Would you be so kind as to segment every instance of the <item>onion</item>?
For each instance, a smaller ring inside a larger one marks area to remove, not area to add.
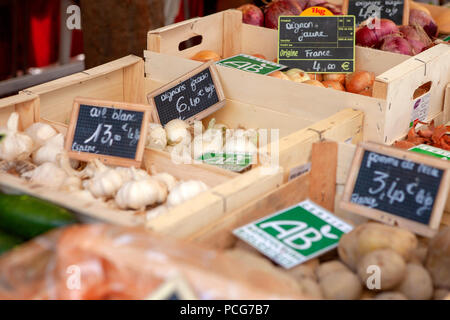
[[[324,79],[323,80],[323,76],[322,74],[312,73],[308,73],[309,77],[313,80],[323,81]]]
[[[432,42],[421,26],[415,25],[417,26],[402,26],[399,28],[401,32],[405,38],[411,45],[413,50],[413,54],[417,54],[421,52],[426,48],[431,45]]]
[[[202,50],[192,57],[191,60],[201,61],[202,62],[206,62],[210,60],[217,61],[221,60],[221,59],[220,55],[213,51],[209,50]]]
[[[396,53],[407,55],[413,55],[413,49],[409,42],[399,34],[393,34],[385,37],[380,48],[381,50]]]
[[[349,92],[356,93],[362,93],[360,92],[371,90],[372,87],[375,79],[374,73],[365,71],[358,71],[351,74],[347,75],[345,83],[346,90]]]
[[[326,81],[336,81],[342,84],[344,84],[345,80],[345,74],[335,73],[331,73],[333,74],[324,74],[323,79]]]
[[[278,29],[278,17],[282,15],[285,15],[289,16],[296,15],[292,10],[292,8],[291,4],[284,0],[278,0],[280,1],[275,1],[268,4],[264,11],[265,15],[265,27],[274,29]]]
[[[303,83],[315,86],[321,87],[325,87],[320,81],[316,80],[307,80],[303,82],[301,83]]]
[[[264,15],[261,9],[256,6],[252,4],[245,4],[237,8],[238,10],[242,11],[243,15],[243,21],[244,23],[258,26],[264,26]]]
[[[399,32],[398,28],[392,20],[386,19],[380,19],[378,22],[374,19],[370,20],[368,19],[365,23],[356,33],[356,44],[367,47],[378,47],[381,45],[383,38],[387,35]],[[369,28],[369,23],[375,25],[379,24],[379,28]]]
[[[281,79],[286,80],[290,80],[290,78],[282,72],[279,70],[269,74],[270,77],[272,77]]]
[[[343,15],[342,11],[340,7],[334,4],[330,3],[326,3],[321,5],[319,6],[322,7],[323,7],[329,10],[335,15]]]
[[[289,6],[291,10],[294,15],[300,15],[306,5],[306,1],[296,0],[280,0],[278,1],[283,1],[287,3]]]
[[[410,12],[409,21],[409,25],[414,26],[414,25],[418,25],[422,27],[427,34],[428,36],[432,38],[437,36],[438,34],[438,28],[436,23],[430,15],[429,15],[425,12],[421,10],[415,9],[411,9]]]
[[[331,81],[327,80],[329,81],[323,81],[322,83],[325,87],[330,88],[341,91],[345,91],[345,89],[343,85],[340,82],[336,81]]]
[[[309,0],[307,3],[305,8],[313,7],[316,6],[320,6],[327,3],[327,1],[325,0]]]
[[[264,55],[255,53],[256,54],[251,54],[251,56],[255,57],[260,59],[267,60],[265,56]]]

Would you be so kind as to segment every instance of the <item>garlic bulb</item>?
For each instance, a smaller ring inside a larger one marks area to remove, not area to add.
[[[0,128],[0,134],[5,135],[5,136],[0,143],[0,160],[6,160],[10,161],[17,160],[24,160],[28,158],[31,153],[33,149],[33,141],[28,135],[18,132],[19,116],[17,112],[13,112],[9,118],[7,124],[6,128],[4,127]]]
[[[188,164],[192,163],[191,150],[191,144],[187,145],[180,143],[179,144],[172,146],[167,146],[166,151],[171,155],[171,159],[173,163],[178,164]]]
[[[44,145],[48,140],[56,135],[57,135],[57,131],[51,126],[47,124],[38,122],[33,124],[25,130],[25,133],[30,137],[31,137],[34,143],[35,149],[36,149]]]
[[[64,151],[64,136],[61,134],[57,134],[51,138],[41,147],[32,154],[32,159],[35,164],[40,165],[46,162],[51,162],[56,163],[57,161],[56,159],[58,155]]]
[[[167,173],[159,173],[152,176],[152,178],[153,178],[165,184],[165,185],[170,192],[176,185],[177,183],[177,180],[171,175]]]
[[[216,153],[221,152],[223,147],[223,136],[222,131],[211,128],[205,131],[202,135],[197,135],[194,139],[192,145],[192,155],[195,160],[203,154],[209,152]]]
[[[97,159],[95,159],[94,163],[96,167],[95,174],[90,180],[84,181],[83,187],[89,190],[94,196],[98,198],[103,197],[109,197],[113,196],[122,185],[123,181],[122,177],[119,172],[114,169],[107,167]]]
[[[17,175],[21,176],[23,174],[27,172],[35,169],[36,167],[32,162],[26,161],[21,160],[19,161],[0,161],[0,172],[3,172]]]
[[[127,182],[134,179],[135,180],[146,179],[150,177],[150,176],[146,171],[141,169],[137,169],[133,167],[129,168],[121,167],[117,167],[115,170],[122,176],[123,182]]]
[[[201,181],[197,180],[189,180],[191,181],[182,182],[175,186],[169,194],[167,198],[167,206],[175,206],[180,204],[194,197],[202,192],[206,191],[208,188],[206,184]]]
[[[236,130],[236,131],[231,138],[227,139],[226,143],[223,149],[227,153],[233,153],[237,154],[242,153],[255,154],[257,153],[257,149],[256,145],[252,142],[253,138],[245,134],[244,130]]]
[[[146,147],[160,150],[164,150],[167,144],[167,138],[165,129],[159,124],[154,123],[150,123],[149,126],[149,131],[147,136],[147,140]]]
[[[164,202],[167,196],[167,189],[163,183],[155,179],[147,179],[137,180],[126,182],[119,190],[115,198],[117,205],[122,209],[132,209],[136,210],[143,209],[147,206],[152,204]]]
[[[59,188],[63,185],[66,180],[68,176],[65,171],[53,163],[48,162],[41,165],[35,169],[22,174],[22,177],[29,179],[31,182],[54,188]]]
[[[191,135],[189,131],[189,125],[185,121],[178,119],[174,119],[169,122],[165,125],[165,129],[167,137],[167,144],[172,146],[181,143],[185,145],[189,144],[191,141]]]

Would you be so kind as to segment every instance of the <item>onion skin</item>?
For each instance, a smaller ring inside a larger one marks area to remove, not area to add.
[[[370,91],[371,96],[371,91],[375,78],[374,73],[365,71],[358,71],[351,74],[347,75],[345,83],[346,90],[349,92],[361,94],[367,93]]]
[[[381,50],[390,52],[395,53],[407,55],[414,55],[413,49],[409,42],[399,34],[394,34],[384,37],[382,44],[380,48]]]
[[[255,53],[256,54],[251,54],[251,56],[265,60],[267,60],[265,56],[264,55]]]
[[[300,15],[300,14],[303,10],[306,4],[306,1],[296,0],[277,0],[279,1],[283,1],[287,3],[290,8],[291,12],[295,15]]]
[[[324,79],[323,80],[323,76],[322,74],[312,73],[308,73],[308,74],[312,81],[313,80],[317,80],[322,82]]]
[[[411,9],[410,12],[409,21],[409,25],[414,26],[414,25],[418,25],[422,27],[429,37],[432,38],[437,37],[438,33],[438,27],[436,23],[433,19],[432,17],[422,10],[415,9]]]
[[[366,47],[371,47],[378,48],[381,44],[385,36],[399,32],[398,28],[392,20],[386,19],[379,19],[379,28],[371,28],[367,25],[362,26],[356,33],[356,44]],[[376,24],[376,21],[372,23]]]
[[[402,26],[399,28],[401,32],[405,38],[410,44],[413,50],[413,54],[417,54],[423,51],[433,43],[421,26],[416,25],[414,26]]]
[[[290,80],[290,78],[282,72],[279,70],[269,74],[268,76],[281,79],[286,80]]]
[[[293,11],[292,13],[291,5],[287,2],[283,0],[279,0],[279,1],[272,2],[267,5],[264,12],[265,18],[265,27],[273,29],[278,29],[278,17],[282,15],[285,15],[290,16],[295,15]]]
[[[339,82],[338,81],[334,81],[326,80],[327,81],[323,81],[322,83],[325,87],[333,89],[340,91],[345,91],[345,89],[343,85]]]
[[[236,9],[239,10],[243,13],[243,23],[244,23],[257,26],[264,26],[264,15],[261,9],[258,7],[252,4],[245,4],[241,6]]]
[[[203,62],[207,62],[211,60],[216,61],[216,62],[222,59],[219,54],[213,51],[209,50],[203,50],[199,52],[192,57],[191,60],[194,60]]]
[[[325,74],[323,75],[323,79],[326,81],[336,81],[342,84],[346,83],[345,82],[345,79],[346,75],[344,74],[337,73],[333,73],[331,74]]]
[[[319,87],[321,87],[325,88],[325,87],[320,81],[316,80],[307,80],[303,82],[301,83],[303,83]]]

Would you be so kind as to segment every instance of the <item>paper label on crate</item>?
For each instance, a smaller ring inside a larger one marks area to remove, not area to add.
[[[425,94],[418,98],[413,101],[413,108],[412,112],[411,117],[410,127],[412,127],[413,123],[415,120],[424,121],[426,120],[428,115],[430,103],[431,92],[429,92]]]
[[[267,75],[276,71],[286,68],[286,66],[252,56],[244,54],[239,54],[234,56],[217,62],[216,64],[227,67],[229,67],[249,72],[265,75]]]
[[[338,218],[328,211],[309,200],[305,200],[299,204],[258,220],[234,230],[234,234],[257,249],[262,253],[283,267],[287,269],[291,268],[337,247],[339,241],[343,234],[350,232],[353,227]]]
[[[217,166],[222,168],[228,170],[235,172],[241,172],[250,167],[253,163],[253,158],[252,154],[246,153],[224,153],[221,152],[217,153],[205,153],[196,160],[200,160],[207,164]]]
[[[311,162],[309,162],[305,164],[297,167],[291,168],[289,176],[288,181],[292,180],[310,171],[311,169]]]
[[[449,151],[435,147],[423,144],[416,146],[409,149],[409,151],[411,151],[435,157],[437,157],[443,160],[447,160],[450,159],[450,151]]]

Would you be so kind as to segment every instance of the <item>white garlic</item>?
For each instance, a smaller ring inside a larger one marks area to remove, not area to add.
[[[191,144],[187,145],[180,143],[179,144],[172,146],[167,146],[166,151],[170,154],[171,158],[171,161],[175,164],[191,164],[192,162],[191,149],[192,145]]]
[[[47,124],[39,122],[33,124],[25,130],[25,133],[33,139],[35,149],[36,149],[44,145],[48,140],[56,135],[57,135],[57,131],[51,126]]]
[[[22,177],[29,179],[31,182],[39,184],[45,186],[55,188],[60,188],[64,183],[68,177],[65,171],[59,167],[54,163],[47,162],[39,166],[35,169],[22,174]]]
[[[167,144],[167,138],[165,129],[159,124],[155,123],[151,123],[150,122],[148,131],[146,147],[160,150],[164,150]]]
[[[180,204],[192,198],[208,189],[207,185],[201,181],[197,180],[189,180],[191,181],[182,182],[175,186],[169,194],[167,198],[167,206],[175,206]]]
[[[112,168],[107,167],[101,163],[98,159],[95,159],[94,162],[96,169],[93,177],[89,180],[83,182],[83,187],[87,189],[97,198],[102,197],[109,197],[113,196],[122,185],[123,181],[122,177],[119,172]]]
[[[163,183],[155,179],[149,178],[151,179],[145,179],[126,182],[119,190],[115,198],[117,205],[122,209],[132,209],[136,210],[143,209],[147,206],[157,203],[161,203],[165,201],[167,196],[167,189]]]
[[[42,146],[32,154],[32,159],[34,163],[38,165],[42,164],[46,162],[50,162],[57,163],[57,156],[64,151],[64,136],[61,134],[57,134],[51,138]]]
[[[222,151],[223,147],[223,136],[222,131],[211,128],[205,131],[202,135],[197,135],[193,140],[191,148],[193,158],[196,159],[202,155],[209,152],[214,153],[218,153]]]
[[[177,182],[177,180],[171,175],[167,173],[159,173],[154,175],[151,177],[165,184],[168,190],[170,191],[176,186]]]
[[[6,127],[0,127],[0,134],[5,136],[0,142],[0,160],[5,160],[9,161],[18,160],[24,160],[28,158],[31,153],[33,149],[33,141],[28,135],[18,132],[19,114],[14,111],[9,118]]]
[[[225,153],[233,153],[237,154],[244,153],[252,154],[253,155],[257,153],[257,149],[256,145],[252,142],[253,138],[248,137],[243,130],[236,130],[235,134],[230,138],[228,138],[225,145],[223,149]]]
[[[174,119],[169,122],[165,125],[165,129],[167,138],[167,144],[172,146],[181,143],[185,145],[189,144],[191,141],[191,135],[189,131],[189,125],[185,121],[178,119]]]
[[[133,167],[128,168],[122,167],[117,167],[115,170],[122,176],[123,182],[127,182],[134,179],[135,180],[145,179],[150,177],[150,176],[146,171],[141,169],[137,169]]]
[[[168,207],[164,205],[161,205],[147,211],[145,216],[147,221],[148,221],[168,212]]]

